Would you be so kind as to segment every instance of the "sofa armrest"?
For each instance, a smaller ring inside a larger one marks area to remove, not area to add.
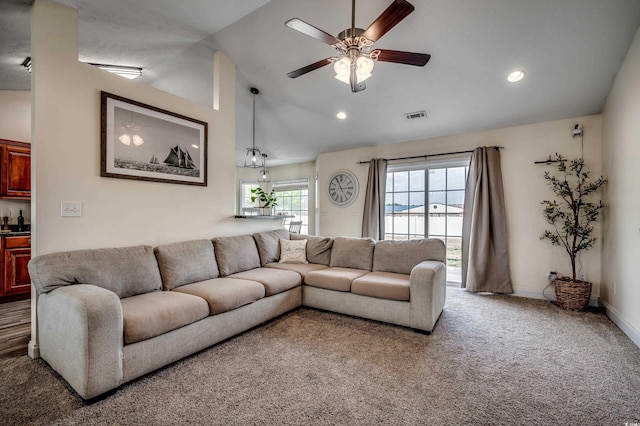
[[[78,284],[58,288],[48,293],[40,295],[38,302],[38,317],[40,352],[42,357],[71,385],[82,398],[89,399],[119,386],[123,379],[122,357],[123,339],[123,324],[121,304],[118,296],[114,292],[92,285]]]
[[[439,261],[423,261],[413,268],[410,275],[410,300],[411,320],[414,328],[421,330],[430,332],[433,328],[443,309],[446,298],[446,267],[444,263]]]

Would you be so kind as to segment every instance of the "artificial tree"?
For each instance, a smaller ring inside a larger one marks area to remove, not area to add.
[[[601,176],[595,180],[591,180],[589,171],[585,170],[583,158],[568,160],[556,153],[557,169],[561,176],[556,176],[546,171],[544,177],[557,199],[550,201],[546,200],[541,202],[544,206],[543,214],[547,222],[553,226],[554,230],[546,230],[540,239],[548,239],[554,245],[563,247],[570,257],[572,274],[572,281],[576,282],[576,260],[579,253],[592,247],[598,238],[592,236],[594,229],[593,225],[597,220],[600,212],[604,207],[603,201],[593,202],[588,200],[589,196],[599,190],[607,181]]]

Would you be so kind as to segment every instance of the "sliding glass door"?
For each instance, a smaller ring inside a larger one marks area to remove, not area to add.
[[[465,184],[468,171],[469,158],[450,161],[431,162],[408,166],[390,166],[388,171],[385,203],[386,207],[385,239],[398,240],[406,240],[424,238],[439,238],[446,244],[447,281],[457,283],[461,282],[461,250]]]

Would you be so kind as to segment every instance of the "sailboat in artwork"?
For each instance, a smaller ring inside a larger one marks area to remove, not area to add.
[[[154,155],[153,154],[150,160],[150,163],[153,164],[159,164],[159,162],[156,156]]]
[[[171,166],[189,169],[197,169],[197,168],[192,158],[187,149],[183,149],[176,145],[176,147],[172,148],[168,156],[163,162]]]

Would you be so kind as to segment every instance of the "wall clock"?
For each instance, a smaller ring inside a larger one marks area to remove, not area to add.
[[[345,207],[351,205],[357,197],[359,189],[358,181],[355,175],[351,172],[347,170],[339,170],[334,173],[329,181],[328,190],[328,194],[331,201],[336,205],[340,207]]]

